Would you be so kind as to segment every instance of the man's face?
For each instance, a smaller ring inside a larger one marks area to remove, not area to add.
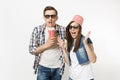
[[[44,19],[46,23],[46,26],[49,27],[54,27],[56,22],[58,18],[58,17],[55,12],[54,10],[47,10],[46,12],[45,10]]]

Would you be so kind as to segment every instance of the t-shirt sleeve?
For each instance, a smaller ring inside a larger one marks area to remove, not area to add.
[[[89,37],[88,40],[88,44],[92,44],[93,43]]]

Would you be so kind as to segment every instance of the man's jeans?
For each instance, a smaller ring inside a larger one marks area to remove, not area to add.
[[[44,67],[40,65],[38,67],[37,80],[61,80],[61,76],[62,77],[59,73],[59,68],[50,68]]]

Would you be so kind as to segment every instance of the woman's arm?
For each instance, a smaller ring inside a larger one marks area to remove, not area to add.
[[[97,58],[95,53],[94,50],[93,45],[92,44],[87,42],[88,38],[90,34],[90,32],[87,32],[89,33],[85,36],[84,45],[88,55],[89,60],[91,61],[89,62],[95,63]]]
[[[58,37],[58,43],[61,48],[62,48],[64,59],[67,64],[69,64],[68,54],[66,45],[67,45],[66,39],[64,42],[61,38]]]

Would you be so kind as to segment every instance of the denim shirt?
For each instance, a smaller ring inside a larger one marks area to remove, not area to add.
[[[80,42],[81,40],[80,45],[80,46],[78,50],[75,52],[76,54],[77,59],[80,65],[81,63],[81,65],[88,64],[90,62],[85,48],[84,45],[83,41],[84,41],[85,38],[82,34],[81,38]],[[91,38],[88,38],[87,42],[88,40],[88,44],[93,42],[89,39]],[[71,65],[70,55],[69,53],[69,57],[70,65]],[[72,45],[71,48],[73,47]]]

